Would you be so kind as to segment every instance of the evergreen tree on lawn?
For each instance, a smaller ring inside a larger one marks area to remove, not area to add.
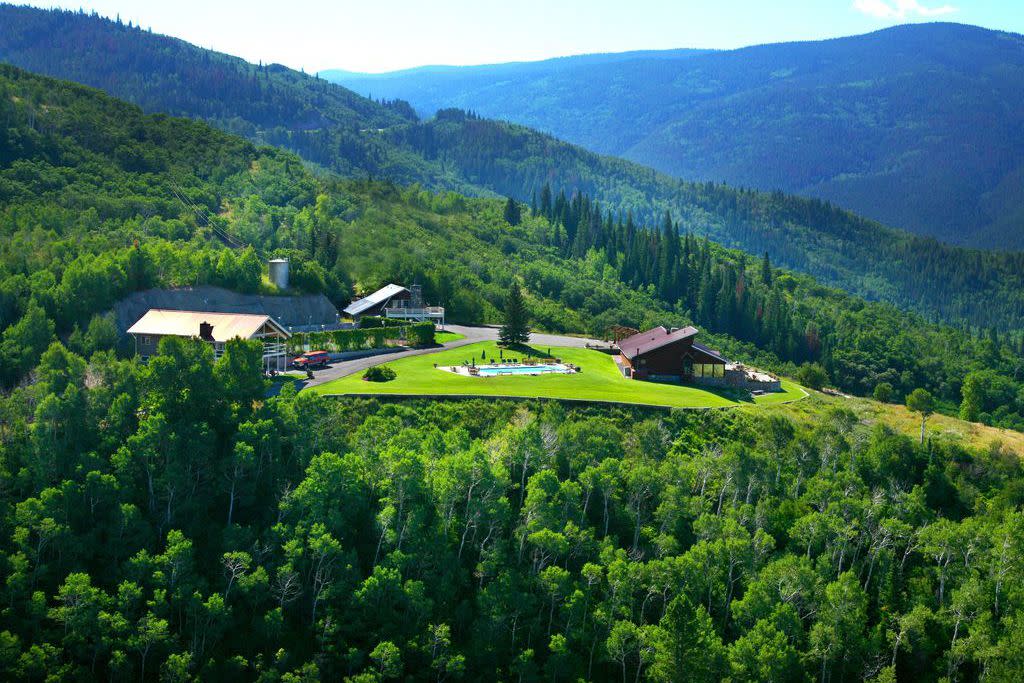
[[[504,311],[504,322],[499,335],[501,342],[508,347],[527,343],[530,337],[529,324],[529,317],[518,281],[513,280],[506,297]]]

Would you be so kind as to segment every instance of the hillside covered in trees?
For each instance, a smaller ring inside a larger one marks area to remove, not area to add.
[[[345,303],[353,290],[368,291],[393,280],[422,283],[427,300],[445,302],[451,319],[469,323],[496,322],[509,283],[518,276],[525,286],[535,324],[544,329],[602,334],[612,325],[696,324],[717,334],[714,342],[728,354],[792,375],[800,364],[820,363],[838,387],[864,396],[881,384],[890,385],[897,400],[919,387],[937,395],[944,411],[955,412],[963,399],[962,386],[969,373],[986,372],[1000,381],[976,383],[971,417],[1007,427],[1024,423],[1018,380],[1022,335],[972,332],[932,323],[884,304],[869,303],[798,274],[780,271],[769,259],[744,255],[685,233],[685,224],[669,215],[648,226],[612,214],[585,195],[566,196],[542,186],[536,210],[521,205],[515,226],[507,221],[505,202],[377,182],[316,178],[296,157],[272,148],[260,148],[196,122],[151,115],[89,89],[2,67],[0,71],[0,115],[5,154],[0,159],[0,231],[5,237],[0,255],[2,378],[8,387],[24,379],[55,334],[81,353],[115,346],[104,313],[125,293],[156,286],[214,283],[247,292],[261,288],[262,259],[274,254],[291,256],[295,285]],[[244,249],[227,249],[225,241],[250,245]]]
[[[909,24],[861,36],[811,42],[763,45],[722,52],[674,50],[561,58],[538,62],[465,67],[426,67],[387,74],[322,73],[324,77],[360,92],[409,100],[423,117],[453,106],[529,126],[600,153],[624,157],[675,176],[822,198],[881,222],[954,243],[995,248],[1024,249],[1022,188],[1024,145],[1019,134],[1024,108],[1024,36],[955,24]]]
[[[397,406],[328,399],[290,389],[265,401],[258,348],[236,340],[217,363],[202,343],[166,339],[160,356],[141,366],[100,351],[86,361],[55,343],[42,355],[37,383],[1,400],[3,458],[0,462],[1,675],[7,679],[258,680],[699,680],[1019,680],[1024,558],[1019,458],[996,450],[974,452],[955,446],[921,446],[880,426],[872,431],[841,410],[822,416],[812,429],[780,417],[724,412],[541,408],[502,401],[418,402]]]
[[[462,111],[447,110],[428,122],[417,122],[410,108],[398,102],[375,103],[322,80],[276,66],[258,66],[92,15],[0,6],[0,59],[53,75],[87,83],[144,106],[148,111],[187,114],[262,142],[288,147],[312,162],[348,176],[383,178],[402,185],[419,183],[424,189],[482,196],[507,195],[529,203],[547,182],[555,193],[586,194],[623,217],[630,211],[639,224],[657,224],[668,210],[684,231],[756,254],[768,252],[773,263],[813,275],[821,281],[871,299],[891,302],[937,320],[967,322],[973,329],[1017,330],[1024,311],[1024,256],[965,250],[886,228],[822,202],[706,184],[685,183],[626,161],[602,157],[523,127],[486,120]]]

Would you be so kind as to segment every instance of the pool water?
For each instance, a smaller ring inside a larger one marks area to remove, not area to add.
[[[566,366],[562,365],[542,365],[538,364],[529,366],[523,365],[497,366],[479,366],[478,371],[480,376],[521,375],[542,374],[553,373],[566,374],[570,372]]]

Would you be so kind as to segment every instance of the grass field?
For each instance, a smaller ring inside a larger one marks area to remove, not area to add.
[[[818,392],[809,392],[808,399],[774,408],[781,413],[806,424],[819,420],[830,408],[838,407],[850,410],[865,424],[882,423],[916,440],[920,433],[920,416],[910,411],[903,405],[881,403],[867,398],[831,396]],[[964,421],[952,416],[935,414],[929,417],[926,430],[929,439],[957,441],[975,447],[988,447],[997,444],[1024,457],[1024,433]]]
[[[435,334],[435,340],[438,344],[442,344],[463,339],[466,337],[462,334],[446,331],[437,331]]]
[[[498,346],[490,341],[425,355],[404,358],[387,364],[398,373],[394,381],[382,383],[372,383],[362,380],[361,372],[309,389],[324,394],[466,395],[526,397],[539,397],[604,401],[686,408],[730,407],[752,402],[749,397],[743,398],[730,392],[701,389],[696,387],[652,383],[625,379],[618,370],[611,356],[594,350],[570,348],[551,348],[552,354],[583,369],[581,373],[570,375],[467,377],[439,370],[433,366],[460,365],[465,361],[485,362],[480,354],[485,353],[488,360],[498,358]],[[784,392],[757,397],[752,403],[761,404],[779,403],[804,397],[803,389],[784,381]],[[522,357],[521,353],[505,352],[506,357]]]

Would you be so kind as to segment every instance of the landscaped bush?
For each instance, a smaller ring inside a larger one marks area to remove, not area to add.
[[[407,334],[409,339],[414,345],[421,346],[427,346],[435,344],[435,325],[431,322],[418,323],[407,328]]]
[[[396,377],[396,372],[391,368],[385,365],[369,367],[363,374],[363,380],[375,382],[386,382],[394,380]]]
[[[811,389],[820,390],[829,380],[827,373],[823,367],[817,363],[806,363],[797,370],[796,378],[799,383]]]

